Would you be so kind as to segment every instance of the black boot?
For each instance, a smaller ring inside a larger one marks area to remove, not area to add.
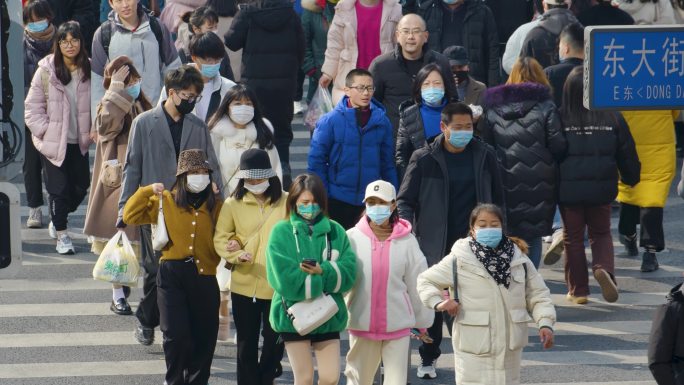
[[[659,266],[655,253],[646,251],[642,254],[642,259],[641,272],[652,272],[658,270]]]
[[[626,249],[628,256],[638,256],[639,252],[636,239],[636,234],[629,236],[621,234],[620,233],[619,238],[620,243],[624,245]]]

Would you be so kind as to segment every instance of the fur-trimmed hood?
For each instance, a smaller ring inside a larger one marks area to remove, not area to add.
[[[485,97],[485,106],[494,110],[500,115],[508,120],[516,119],[524,116],[537,104],[552,99],[550,88],[541,84],[529,82],[503,85],[486,90]]]

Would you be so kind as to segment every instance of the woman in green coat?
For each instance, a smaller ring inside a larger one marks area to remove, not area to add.
[[[311,101],[318,85],[321,74],[321,69],[325,59],[325,53],[327,45],[327,33],[335,12],[335,7],[337,0],[333,1],[321,0],[302,0],[301,3],[303,9],[301,19],[304,33],[305,47],[304,61],[302,65],[302,69],[305,74],[310,77],[309,86],[306,98],[307,104]]]
[[[271,233],[266,253],[268,282],[274,290],[270,314],[270,322],[273,329],[281,334],[293,371],[295,385],[312,385],[315,365],[311,353],[312,347],[316,358],[320,385],[333,385],[338,383],[340,371],[340,332],[346,329],[348,318],[343,294],[354,286],[356,275],[356,258],[343,227],[327,217],[327,197],[324,185],[320,178],[311,174],[297,176],[291,187],[286,205],[289,218],[276,224]],[[287,314],[285,306],[289,307],[298,302],[316,298],[324,293],[330,294],[337,304],[338,312],[320,327],[305,335],[298,334]],[[328,241],[331,245],[330,260],[327,252]]]

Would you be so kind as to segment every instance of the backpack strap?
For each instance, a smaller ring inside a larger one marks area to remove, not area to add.
[[[100,40],[104,51],[107,58],[109,58],[109,47],[111,39],[113,24],[112,20],[107,20],[101,25],[100,30]]]
[[[41,83],[45,97],[46,102],[48,101],[49,93],[49,76],[48,72],[43,69],[41,69]]]

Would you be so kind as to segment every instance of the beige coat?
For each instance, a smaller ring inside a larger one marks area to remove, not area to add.
[[[132,99],[123,88],[123,82],[112,82],[99,105],[95,120],[94,127],[98,134],[95,158],[84,229],[84,234],[92,236],[97,240],[103,240],[111,238],[116,232],[117,213],[121,187],[113,188],[104,185],[100,180],[102,168],[105,161],[116,159],[120,165],[124,165],[131,122],[143,109],[139,102],[133,103]],[[139,238],[136,226],[127,226],[126,233],[130,241],[135,241]]]
[[[418,276],[418,291],[424,305],[432,308],[443,300],[441,288],[453,286],[453,263],[458,260],[458,294],[461,306],[453,327],[453,344],[456,374],[460,385],[512,385],[520,383],[520,369],[522,348],[528,343],[528,322],[534,320],[538,327],[553,326],[556,319],[556,313],[550,297],[550,293],[542,278],[526,255],[515,246],[515,254],[511,262],[511,282],[508,289],[497,284],[471,250],[468,237],[455,242],[450,254]],[[523,266],[527,265],[527,274]]]
[[[358,56],[357,37],[357,21],[355,9],[356,0],[341,0],[335,8],[335,14],[328,32],[325,60],[321,71],[334,79],[334,86],[332,95],[334,106],[344,95],[344,89],[345,77],[351,70],[356,68]],[[382,54],[394,51],[396,42],[395,35],[396,27],[402,15],[402,8],[397,0],[383,0],[383,5],[380,35],[380,46]]]

